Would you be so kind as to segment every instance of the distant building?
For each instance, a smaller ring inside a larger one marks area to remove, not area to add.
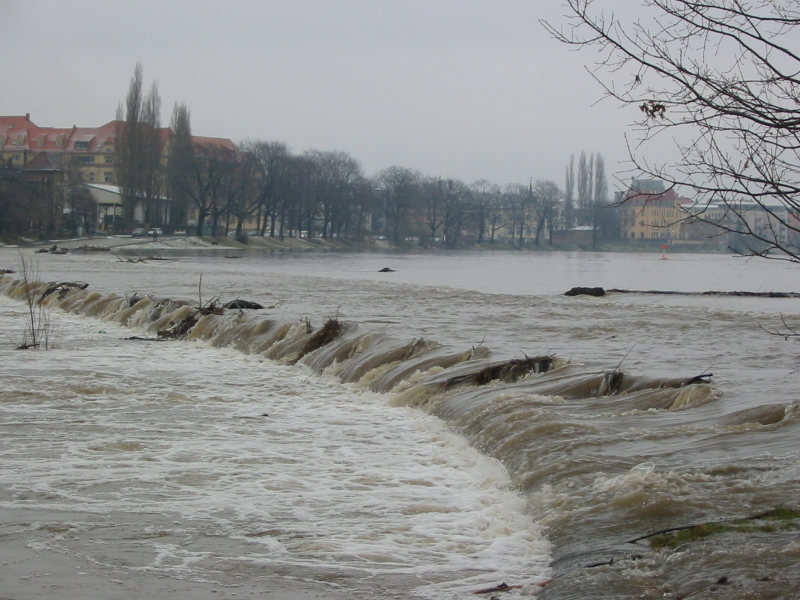
[[[111,121],[98,127],[78,127],[74,125],[69,128],[40,127],[31,120],[29,113],[23,116],[0,116],[0,160],[4,166],[24,171],[27,177],[46,178],[54,204],[54,211],[68,213],[70,209],[65,187],[82,183],[103,186],[119,186],[115,145],[117,132],[125,123],[120,121]],[[223,149],[229,152],[236,152],[236,147],[230,139],[193,136],[192,140],[200,156],[212,149]],[[166,166],[169,149],[169,128],[160,128],[157,132],[162,151],[161,164]],[[113,214],[104,211],[110,210],[107,204],[100,202],[101,214],[97,215],[101,220],[108,216],[116,218],[118,208],[114,208]],[[164,200],[164,214],[169,215],[168,202],[163,193],[158,196]],[[133,216],[141,222],[144,213],[137,208]],[[94,187],[92,193],[96,200],[100,187]]]
[[[90,128],[73,126],[69,128],[40,127],[30,120],[30,114],[23,116],[0,116],[0,158],[5,164],[15,167],[24,168],[39,155],[46,154],[52,163],[64,171],[72,169],[86,182],[116,183],[114,144],[117,122],[111,121],[99,127]]]
[[[668,242],[683,239],[681,220],[685,217],[681,210],[681,200],[673,188],[665,189],[663,181],[650,179],[638,179],[632,181],[630,188],[622,194],[619,212],[621,237],[630,240],[657,240]]]

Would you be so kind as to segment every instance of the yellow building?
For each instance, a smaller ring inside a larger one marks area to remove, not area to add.
[[[0,158],[5,164],[22,169],[42,153],[47,154],[53,162],[66,172],[73,171],[83,182],[116,184],[116,171],[114,165],[114,142],[117,125],[114,120],[102,126],[89,128],[74,126],[70,128],[39,127],[30,118],[30,114],[23,116],[0,116]]]
[[[634,180],[629,190],[624,194],[620,207],[620,224],[621,238],[632,240],[656,240],[669,241],[682,239],[681,220],[686,215],[681,212],[680,199],[673,189],[664,189],[663,182],[656,180]]]

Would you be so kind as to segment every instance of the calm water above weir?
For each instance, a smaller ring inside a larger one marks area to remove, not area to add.
[[[4,372],[0,501],[4,538],[46,558],[73,560],[102,596],[135,588],[221,598],[282,591],[299,597],[466,598],[473,591],[503,582],[523,586],[504,595],[511,598],[758,597],[765,589],[789,599],[800,584],[798,531],[719,534],[679,550],[651,552],[646,542],[627,542],[660,529],[747,516],[783,505],[796,506],[800,488],[797,342],[765,332],[789,324],[800,330],[800,299],[689,295],[610,294],[602,298],[562,296],[572,286],[681,291],[800,291],[797,266],[718,255],[601,254],[311,255],[281,257],[245,254],[236,259],[163,250],[164,261],[127,262],[103,252],[29,255],[43,281],[86,281],[88,289],[51,294],[45,301],[61,347],[47,352],[17,352],[26,308],[11,274],[0,282]],[[272,308],[197,317],[185,340],[150,342],[123,339],[153,336],[190,316],[199,299],[252,300]],[[44,585],[66,598],[83,584],[73,576],[17,580],[18,598],[39,598]],[[306,354],[307,343],[332,316],[341,324],[338,338]],[[497,364],[527,357],[551,357],[553,362],[519,374]],[[0,267],[19,268],[18,250],[0,247]]]

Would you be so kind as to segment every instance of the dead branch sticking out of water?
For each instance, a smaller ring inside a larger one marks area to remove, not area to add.
[[[689,385],[697,383],[710,383],[709,379],[713,376],[713,373],[705,373],[693,377],[684,382],[683,386]]]
[[[47,287],[40,297],[39,302],[43,301],[48,296],[56,292],[59,294],[59,299],[62,299],[67,292],[72,289],[85,289],[90,285],[85,282],[59,282],[51,284]]]
[[[11,274],[15,273],[15,271],[11,269],[0,269],[0,274]]]
[[[42,303],[44,296],[36,300],[36,288],[33,283],[38,280],[38,265],[34,264],[29,264],[20,250],[21,271],[27,307],[26,327],[23,333],[23,339],[21,344],[17,346],[17,350],[25,350],[33,348],[41,348],[47,350],[52,347],[52,329],[50,324],[49,315]]]
[[[147,262],[141,258],[124,257],[117,253],[112,250],[110,250],[112,254],[116,257],[119,262],[140,263]]]
[[[311,336],[300,353],[297,359],[298,360],[304,356],[331,342],[338,337],[341,331],[341,324],[337,318],[330,318],[323,326],[323,327]]]
[[[549,371],[552,366],[553,356],[526,357],[522,359],[512,359],[507,361],[486,366],[472,373],[452,377],[445,382],[445,388],[448,389],[456,385],[465,384],[480,386],[496,380],[501,380],[511,384],[529,373],[543,373]]]
[[[498,592],[506,592],[515,589],[523,588],[521,585],[509,585],[504,582],[499,585],[474,591],[473,594],[486,594]]]
[[[208,314],[220,315],[224,314],[224,307],[219,303],[219,299],[216,297],[214,297],[205,304],[197,308],[198,312],[203,315],[210,315]]]
[[[145,263],[148,261],[168,261],[173,259],[166,258],[159,256],[154,256],[152,255],[144,257],[124,257],[117,253],[112,250],[110,250],[113,255],[121,262],[136,263]]]
[[[632,544],[645,540],[651,540],[651,547],[658,548],[666,546],[675,547],[680,544],[706,537],[713,534],[734,530],[746,531],[760,528],[748,525],[755,521],[764,522],[760,529],[777,529],[779,525],[787,529],[797,529],[800,518],[800,510],[784,506],[779,506],[773,509],[749,516],[666,528],[643,535],[628,541]]]

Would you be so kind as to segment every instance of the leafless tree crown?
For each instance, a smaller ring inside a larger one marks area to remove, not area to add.
[[[777,233],[778,228],[798,233],[797,215],[800,211],[800,26],[800,4],[795,0],[645,0],[641,6],[632,6],[633,17],[609,11],[602,0],[566,0],[566,22],[542,24],[561,43],[598,50],[598,59],[589,70],[608,96],[638,110],[634,126],[635,136],[628,140],[629,153],[638,173],[662,179],[669,184],[691,186],[696,201],[691,218],[705,219],[711,206],[723,207],[727,217],[714,223],[729,231],[739,231],[753,242],[754,253],[800,262],[799,249]],[[674,144],[676,159],[657,165],[646,157],[647,150],[655,144]],[[755,208],[770,214],[770,227],[755,229],[744,213]]]

